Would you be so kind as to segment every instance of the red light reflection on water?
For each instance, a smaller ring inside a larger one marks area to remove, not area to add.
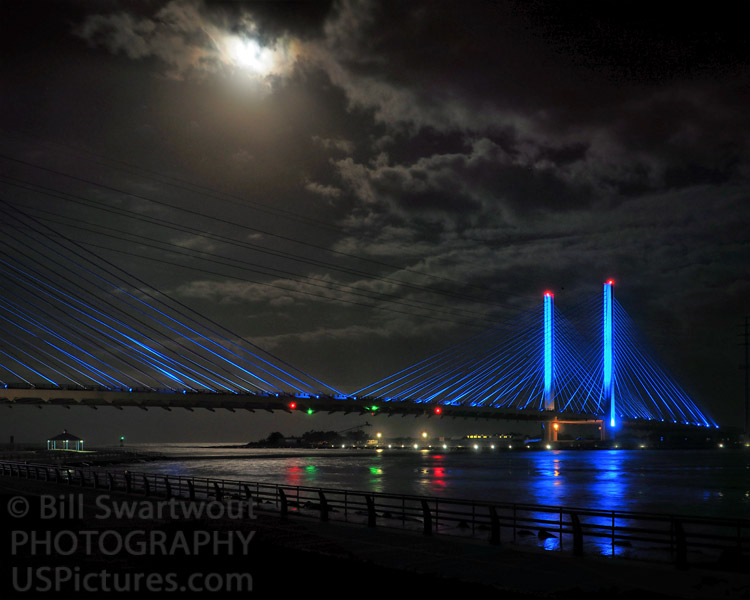
[[[303,469],[298,466],[287,466],[285,473],[285,478],[286,482],[290,484],[299,485],[302,478],[303,473]]]

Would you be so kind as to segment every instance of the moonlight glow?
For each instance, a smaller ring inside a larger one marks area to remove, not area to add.
[[[257,41],[250,39],[246,39],[234,38],[229,45],[231,58],[239,66],[262,76],[269,74],[273,70],[274,64],[274,54],[272,50],[260,46]]]

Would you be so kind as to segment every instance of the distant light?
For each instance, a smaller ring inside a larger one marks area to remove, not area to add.
[[[308,415],[312,415],[314,412],[315,411],[311,408],[308,408],[307,413]]]
[[[341,446],[342,449],[346,448],[346,447],[343,443]]]
[[[427,432],[422,432],[422,436],[423,438],[427,438],[428,436]]]
[[[378,439],[382,438],[382,433],[380,432],[379,431],[376,435]]]
[[[724,444],[723,443],[719,443],[718,446],[719,448],[723,448],[724,446]]]
[[[559,430],[559,423],[555,423],[554,422],[553,427],[555,430]]]
[[[495,444],[491,445],[491,449],[495,450],[493,449],[495,449],[495,445],[493,445]]]
[[[384,449],[380,448],[376,450],[377,453],[381,453],[384,451],[382,450]]]
[[[413,448],[415,449],[419,449],[419,448],[418,444],[414,444]]]
[[[480,447],[476,444],[472,447],[476,450],[480,449],[478,448]]]
[[[550,444],[549,444],[547,444],[546,447],[548,450],[553,448],[552,447]]]
[[[392,445],[389,444],[388,447],[390,450],[392,447]]]
[[[508,449],[512,449],[513,448],[512,445],[508,445]]]
[[[443,444],[443,449],[447,449],[447,445],[445,444]]]

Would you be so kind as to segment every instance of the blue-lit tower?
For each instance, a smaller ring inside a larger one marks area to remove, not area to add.
[[[614,370],[613,335],[613,292],[614,280],[609,279],[604,285],[603,294],[603,395],[605,402],[609,402],[609,418],[607,426],[613,429],[616,427],[616,412]]]
[[[545,410],[555,410],[554,391],[554,295],[548,290],[544,295],[544,382],[543,401]]]

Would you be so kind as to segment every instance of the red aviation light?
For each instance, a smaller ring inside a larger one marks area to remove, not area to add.
[[[550,291],[545,291],[544,294],[545,297],[554,297],[554,294]]]
[[[294,402],[290,402],[289,405],[288,405],[291,410],[295,410],[297,408],[297,404]]]
[[[438,406],[437,405],[434,409],[434,413],[438,415],[440,415],[442,412],[442,407]]]
[[[610,279],[605,283],[608,285],[614,285],[615,283],[616,282],[612,279]]]

